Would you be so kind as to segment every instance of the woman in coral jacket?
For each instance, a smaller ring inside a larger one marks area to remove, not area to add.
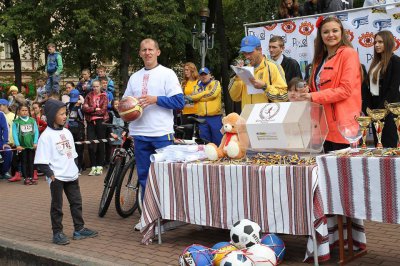
[[[91,86],[93,90],[87,94],[84,101],[83,108],[87,122],[87,139],[89,140],[102,139],[106,138],[106,126],[102,123],[108,120],[108,112],[107,108],[108,104],[108,99],[106,93],[101,91],[101,85],[99,80],[94,80]],[[92,167],[89,175],[101,175],[103,171],[103,167],[105,150],[104,143],[100,142],[101,143],[89,145],[89,154]]]
[[[395,40],[392,33],[389,31],[379,31],[374,38],[374,57],[368,72],[368,76],[369,86],[363,88],[362,95],[364,112],[367,107],[371,109],[385,109],[384,104],[386,100],[389,103],[400,102],[400,94],[399,90],[400,82],[400,57],[396,56],[393,52],[395,48]],[[395,117],[390,113],[385,118],[384,122],[385,122],[382,134],[382,145],[385,147],[397,147],[397,141],[398,139],[396,126],[393,119]],[[373,127],[375,143],[376,145],[377,141],[374,127]]]
[[[315,50],[312,69],[312,73],[310,79],[310,92],[300,94],[301,99],[311,101],[323,105],[328,125],[329,131],[324,146],[324,151],[327,152],[348,147],[349,143],[340,133],[338,129],[338,124],[342,122],[353,121],[355,116],[359,116],[361,111],[361,67],[358,55],[346,37],[344,29],[340,20],[335,17],[328,17],[324,19],[321,16],[317,21],[316,25],[318,29],[317,36],[315,43]]]

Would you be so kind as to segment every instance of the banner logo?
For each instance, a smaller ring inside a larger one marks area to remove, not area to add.
[[[281,27],[283,31],[287,33],[291,33],[295,31],[296,27],[296,24],[292,21],[289,21],[282,23]]]
[[[341,21],[348,21],[348,14],[347,12],[345,13],[340,13],[336,14],[336,17]]]
[[[372,13],[382,13],[386,14],[387,13],[385,8],[383,7],[384,8],[380,8],[376,7],[378,8],[372,8]]]
[[[302,22],[299,27],[299,32],[303,35],[308,36],[312,33],[314,29],[314,25],[312,23],[308,22]]]
[[[368,15],[366,16],[353,19],[352,24],[357,29],[362,25],[367,25],[368,23]]]
[[[249,37],[251,35],[255,36],[259,39],[261,40],[265,40],[266,34],[265,36],[265,31],[263,31],[259,33],[255,32],[256,31],[249,30],[248,33]]]
[[[400,27],[399,25],[396,29],[397,32],[400,33]]]
[[[354,34],[351,30],[347,29],[345,31],[346,36],[350,42],[352,42],[354,38]]]
[[[274,30],[277,25],[277,23],[273,23],[265,26],[263,27],[268,30],[269,31],[270,31]]]
[[[393,17],[395,20],[399,20],[400,18],[400,13],[395,13],[394,15],[393,13]]]
[[[394,38],[396,43],[394,51],[396,51],[400,46],[400,39],[395,37]]]
[[[378,31],[380,31],[384,28],[388,28],[391,27],[391,19],[381,19],[379,20],[375,20],[373,23],[373,27],[378,29]]]
[[[366,48],[371,47],[374,45],[374,34],[371,32],[367,32],[362,34],[361,35],[358,39],[359,44]]]

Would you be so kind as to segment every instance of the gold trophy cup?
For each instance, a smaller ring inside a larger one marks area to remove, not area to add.
[[[367,108],[366,112],[372,119],[374,126],[376,130],[376,134],[378,141],[378,142],[376,146],[377,149],[383,149],[383,146],[381,141],[383,126],[384,128],[384,122],[382,121],[381,120],[385,118],[388,113],[388,110],[386,109],[371,109]]]
[[[397,117],[394,117],[394,121],[396,126],[398,138],[397,147],[397,149],[400,149],[400,102],[394,103],[387,103],[385,100],[385,108],[387,109]]]
[[[368,116],[358,116],[360,117],[355,117],[355,119],[359,124],[361,128],[362,134],[362,144],[361,149],[367,149],[366,140],[367,133],[368,127],[370,124],[372,120],[372,118]]]

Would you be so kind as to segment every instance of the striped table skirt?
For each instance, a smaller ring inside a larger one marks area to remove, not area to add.
[[[223,164],[189,163],[172,163],[160,162],[151,164],[144,199],[141,220],[143,237],[142,242],[147,245],[155,235],[155,226],[158,218],[179,221],[199,225],[226,229],[230,229],[236,221],[246,218],[259,224],[263,232],[279,233],[295,235],[306,235],[311,236],[314,229],[320,234],[317,238],[319,243],[318,252],[321,261],[329,259],[329,242],[333,243],[334,239],[329,238],[336,232],[328,230],[328,221],[324,215],[324,207],[318,187],[317,166],[270,166]],[[313,255],[313,244],[310,236],[307,246],[306,259]]]
[[[395,224],[400,224],[400,218],[400,158],[392,157],[339,157],[331,155],[326,155],[317,157],[319,181],[319,185],[326,214],[338,214],[360,219]]]

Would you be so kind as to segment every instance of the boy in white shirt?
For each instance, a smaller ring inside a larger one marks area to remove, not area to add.
[[[78,179],[78,168],[74,160],[78,156],[75,150],[74,141],[71,132],[64,127],[67,118],[65,105],[61,101],[50,99],[45,104],[44,109],[48,125],[46,129],[40,136],[38,143],[34,162],[38,169],[45,174],[50,185],[51,197],[51,208],[50,212],[53,234],[53,243],[61,245],[69,244],[69,241],[63,232],[62,220],[63,216],[62,208],[63,196],[63,190],[69,201],[74,227],[73,239],[75,240],[98,236],[97,232],[84,227],[84,221],[82,215],[82,201]]]

